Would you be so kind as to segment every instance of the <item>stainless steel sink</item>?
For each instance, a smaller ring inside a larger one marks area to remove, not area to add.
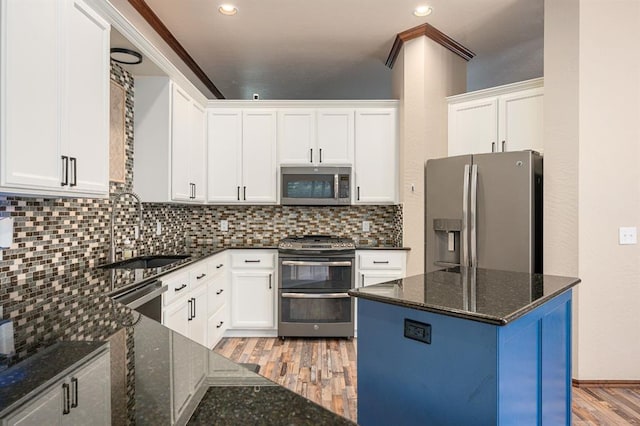
[[[140,256],[104,265],[98,267],[102,269],[146,269],[162,267],[181,261],[190,257],[188,254],[172,254],[170,255],[154,255]]]

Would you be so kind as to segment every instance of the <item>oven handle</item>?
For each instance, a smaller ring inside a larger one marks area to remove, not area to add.
[[[293,261],[283,260],[282,263],[283,266],[352,266],[352,261]]]
[[[280,295],[284,298],[309,299],[333,299],[346,298],[350,298],[349,293],[283,293]]]

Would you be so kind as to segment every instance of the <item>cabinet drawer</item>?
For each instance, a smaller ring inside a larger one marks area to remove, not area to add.
[[[213,349],[218,342],[219,342],[228,326],[227,311],[226,306],[223,306],[211,316],[209,317],[207,326],[208,332],[207,345],[209,349]]]
[[[268,253],[257,251],[254,253],[250,252],[234,253],[231,254],[232,268],[272,269],[275,265],[275,253]]]
[[[209,277],[213,277],[219,274],[226,272],[227,268],[227,255],[217,255],[207,261],[207,272]]]
[[[400,252],[385,252],[378,253],[365,253],[359,254],[359,265],[360,269],[403,269],[404,265],[404,253]]]
[[[162,282],[166,284],[168,288],[167,290],[163,295],[164,306],[168,305],[174,301],[186,295],[190,292],[189,271],[182,271],[176,274],[172,274],[166,278],[161,278]]]
[[[220,278],[211,281],[208,285],[208,293],[207,300],[208,306],[207,311],[210,315],[217,311],[219,308],[225,304],[227,296],[226,284],[226,280],[224,278]]]
[[[208,271],[207,262],[203,261],[204,262],[199,262],[189,268],[189,283],[192,289],[193,289],[204,283],[208,280],[209,276]]]

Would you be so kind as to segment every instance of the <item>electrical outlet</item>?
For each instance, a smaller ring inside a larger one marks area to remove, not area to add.
[[[362,231],[365,232],[369,232],[370,230],[370,221],[363,221],[362,224]]]
[[[221,220],[220,223],[220,230],[224,232],[228,231],[228,221],[226,220]]]
[[[637,244],[637,227],[619,227],[619,245],[630,245]]]
[[[160,221],[158,220],[156,224],[156,235],[160,236],[162,233],[162,226]]]

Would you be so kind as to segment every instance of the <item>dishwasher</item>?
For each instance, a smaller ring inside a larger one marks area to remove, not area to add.
[[[162,294],[167,290],[167,286],[164,286],[160,280],[153,280],[135,285],[110,293],[112,299],[144,315],[149,318],[161,323],[162,321]]]

